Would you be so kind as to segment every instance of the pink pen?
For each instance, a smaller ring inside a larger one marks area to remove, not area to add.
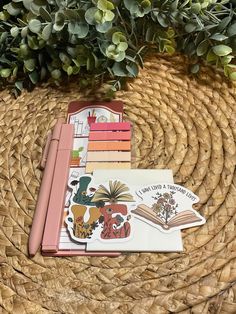
[[[52,137],[49,149],[48,154],[47,160],[43,176],[40,189],[38,196],[37,203],[35,211],[32,225],[29,240],[29,254],[34,257],[41,243],[42,239],[45,221],[48,205],[50,193],[53,177],[58,145],[61,131],[61,127],[64,120],[59,118],[53,130]]]
[[[44,232],[42,244],[42,251],[50,251],[55,252],[58,250],[59,236],[63,214],[67,184],[69,172],[69,167],[71,156],[71,152],[73,144],[74,124],[63,124],[61,130],[61,134],[59,142],[55,168],[54,173],[51,191],[47,215]]]

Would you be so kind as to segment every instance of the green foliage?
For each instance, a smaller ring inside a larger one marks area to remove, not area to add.
[[[160,52],[172,54],[177,50],[189,56],[193,61],[190,71],[195,74],[200,70],[199,60],[203,59],[208,63],[222,68],[226,76],[236,81],[236,70],[234,64],[236,49],[236,34],[235,1],[225,0],[184,0],[87,0],[80,1],[72,0],[12,0],[3,6],[0,16],[0,72],[1,82],[7,82],[15,85],[15,92],[19,93],[24,87],[31,88],[41,81],[47,80],[52,81],[59,85],[67,77],[79,74],[81,78],[80,83],[82,87],[97,81],[103,82],[104,78],[110,77],[111,89],[111,94],[121,87],[125,78],[138,76],[139,67],[143,67],[143,58],[150,48]]]

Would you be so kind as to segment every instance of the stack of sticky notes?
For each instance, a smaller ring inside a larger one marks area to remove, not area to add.
[[[90,127],[87,158],[86,169],[86,173],[92,173],[96,169],[131,169],[131,124],[128,122],[114,122],[112,123],[92,123]]]

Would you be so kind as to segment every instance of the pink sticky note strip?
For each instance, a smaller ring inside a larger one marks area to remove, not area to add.
[[[129,131],[131,129],[131,125],[130,122],[111,122],[107,123],[92,123],[90,127],[90,131],[116,131],[116,130],[120,131],[125,130]]]
[[[102,140],[100,141],[109,140],[130,140],[131,138],[131,133],[130,131],[114,132],[109,132],[92,131],[89,135],[89,141],[97,141]]]

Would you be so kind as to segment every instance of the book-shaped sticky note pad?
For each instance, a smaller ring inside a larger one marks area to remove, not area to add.
[[[92,173],[94,169],[131,169],[131,146],[130,142],[131,138],[131,126],[129,122],[115,122],[113,123],[91,123],[90,129],[88,147],[87,161],[86,168],[86,173]]]

